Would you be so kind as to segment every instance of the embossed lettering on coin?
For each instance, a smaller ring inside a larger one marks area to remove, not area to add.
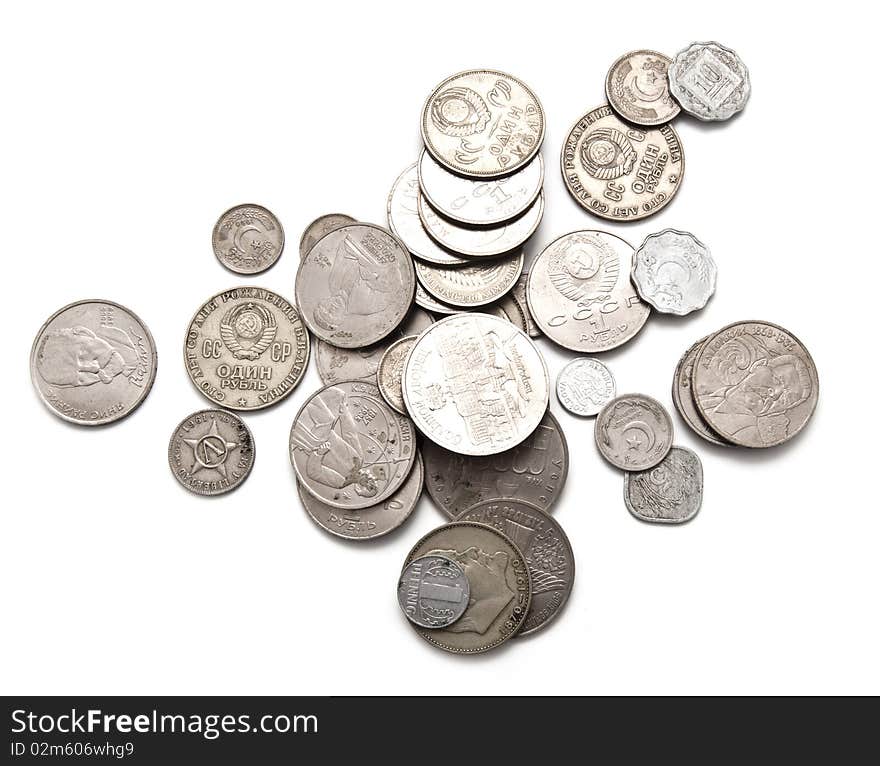
[[[643,471],[626,473],[624,489],[625,504],[630,512],[640,520],[659,523],[680,523],[688,521],[696,515],[701,506],[703,489],[703,473],[700,458],[692,451],[683,447],[673,446],[665,458],[656,467]]]
[[[355,223],[356,219],[348,215],[342,214],[332,213],[320,216],[310,223],[305,229],[301,237],[299,248],[300,259],[304,258],[305,256],[318,240],[331,231],[344,225]]]
[[[460,267],[445,267],[416,262],[415,271],[419,282],[429,294],[448,305],[463,308],[471,308],[486,305],[499,299],[511,290],[521,273],[525,255],[521,251],[513,255]]]
[[[670,451],[673,435],[673,424],[668,414],[661,404],[652,398],[641,394],[627,394],[615,398],[605,406],[599,414],[595,426],[595,439],[601,455],[617,468],[629,471],[645,470],[658,464]]]
[[[625,119],[638,125],[649,126],[660,125],[673,119],[680,112],[680,107],[671,96],[668,89],[667,72],[671,60],[662,54],[648,50],[638,50],[623,55],[613,63],[606,78],[606,94],[610,105]]]
[[[406,408],[402,392],[402,375],[407,357],[418,336],[413,335],[402,338],[390,345],[380,360],[377,376],[379,389],[386,402],[399,413],[406,414]]]
[[[254,274],[262,272],[273,266],[282,253],[284,245],[284,231],[276,216],[269,210],[259,205],[246,204],[233,207],[222,214],[213,228],[212,241],[214,254],[223,266],[238,274]]]
[[[594,416],[616,395],[616,386],[614,378],[609,369],[599,360],[588,358],[577,358],[565,365],[558,375],[556,386],[557,397],[562,405],[571,413],[583,416]]]
[[[419,627],[433,629],[448,627],[461,617],[467,609],[470,597],[470,585],[462,567],[452,559],[438,555],[428,555],[413,560],[404,567],[398,585],[398,601],[402,611],[411,622]]]
[[[696,434],[709,442],[720,446],[724,446],[729,444],[711,429],[697,409],[693,394],[693,369],[698,354],[703,344],[710,336],[706,336],[692,345],[679,360],[675,370],[672,387],[672,395],[674,404],[681,417]]]
[[[438,315],[449,315],[454,313],[458,313],[461,309],[457,307],[450,306],[437,300],[427,292],[417,279],[415,287],[415,294],[414,301],[416,305],[426,310]]]
[[[715,42],[694,43],[676,55],[668,70],[669,87],[672,95],[687,113],[702,120],[711,121],[726,120],[743,109],[750,95],[750,82],[748,70],[736,52]]]

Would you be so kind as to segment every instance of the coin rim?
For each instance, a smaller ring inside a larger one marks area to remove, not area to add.
[[[723,441],[720,435],[716,433],[704,420],[702,424],[708,433],[702,431],[692,423],[685,413],[682,403],[681,383],[685,364],[694,346],[702,346],[711,335],[709,334],[689,346],[680,358],[676,366],[672,383],[672,396],[674,407],[680,417],[691,431],[708,443],[723,447],[728,447],[732,444],[727,441]],[[687,394],[694,404],[696,410],[696,403],[693,395],[693,386],[691,386]],[[696,353],[694,358],[696,362]]]
[[[454,308],[456,313],[466,312],[470,309],[488,306],[499,301],[509,294],[521,275],[524,266],[525,254],[523,249],[511,251],[511,255],[496,257],[499,262],[508,258],[513,259],[518,255],[519,266],[516,270],[516,275],[509,286],[500,294],[483,301],[467,303],[462,302],[454,303],[439,297],[423,280],[420,275],[419,268],[430,271],[434,269],[444,269],[433,264],[422,264],[414,265],[414,270],[417,281],[428,294],[440,302]],[[459,267],[449,267],[449,271],[455,271]],[[478,264],[470,264],[476,266],[480,265],[489,266],[493,264]]]
[[[668,78],[668,71],[673,59],[662,53],[648,49],[636,49],[628,52],[618,57],[610,66],[605,79],[605,93],[608,103],[617,115],[631,124],[642,127],[656,127],[670,122],[681,113],[682,108],[678,100],[672,96]],[[674,109],[673,113],[665,119],[649,121],[636,119],[623,113],[615,104],[611,94],[611,78],[614,71],[624,60],[642,54],[655,56],[667,62],[666,88],[673,103]]]
[[[673,420],[666,407],[656,399],[648,395],[635,392],[628,392],[617,396],[610,400],[606,404],[598,414],[594,426],[594,439],[600,455],[611,465],[625,472],[636,472],[653,469],[667,456],[672,447],[675,435]],[[617,463],[603,450],[599,438],[599,425],[604,411],[614,405],[618,400],[633,397],[646,399],[657,405],[664,414],[670,428],[669,442],[666,449],[655,461],[634,471],[632,468]]]
[[[409,413],[405,410],[401,410],[396,404],[391,402],[385,393],[385,389],[381,384],[381,374],[385,360],[391,350],[404,342],[411,341],[413,345],[420,335],[416,334],[402,337],[388,346],[379,361],[376,374],[377,380],[376,384],[385,402],[394,410],[400,414],[409,417]],[[403,376],[401,374],[401,389],[402,391]],[[406,365],[404,362],[404,370]]]
[[[656,524],[679,525],[692,521],[697,515],[702,507],[704,481],[703,483],[704,472],[702,462],[697,452],[685,446],[675,444],[671,447],[667,456],[675,449],[690,453],[695,459],[700,468],[700,497],[696,509],[689,516],[679,519],[657,518],[646,518],[635,511],[629,498],[631,475],[643,473],[644,471],[625,471],[624,482],[624,504],[631,515],[641,522],[649,524]],[[649,468],[644,470],[646,471],[654,470]]]
[[[216,221],[212,230],[212,249],[215,256],[222,266],[229,271],[238,275],[247,276],[257,275],[269,270],[277,263],[284,251],[286,240],[286,235],[279,218],[269,209],[262,205],[254,203],[243,203],[234,205],[223,212]],[[257,208],[268,214],[276,223],[281,235],[281,240],[278,252],[274,259],[265,266],[256,270],[240,270],[225,262],[217,250],[215,242],[219,225],[228,214],[237,209],[250,207]]]
[[[424,625],[418,622],[406,612],[400,598],[400,590],[403,583],[404,574],[409,566],[422,559],[433,558],[441,559],[454,565],[459,571],[466,585],[465,600],[469,601],[470,591],[470,582],[460,564],[449,557],[436,554],[427,554],[417,558],[404,565],[398,583],[397,595],[400,608],[410,623],[417,627],[428,630],[443,629],[447,628],[456,623],[468,608],[469,604],[466,604],[462,612],[449,622],[441,626]]]
[[[308,253],[308,251],[303,252],[303,245],[305,241],[306,235],[311,227],[319,221],[331,217],[343,217],[349,219],[349,221],[343,225],[349,225],[352,223],[358,223],[357,219],[347,214],[337,213],[327,213],[319,216],[306,225],[300,238],[298,250],[301,261]]]

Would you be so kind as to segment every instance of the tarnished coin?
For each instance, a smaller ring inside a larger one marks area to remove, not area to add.
[[[462,313],[439,320],[419,337],[408,357],[404,371],[403,392],[407,410],[422,433],[440,446],[467,455],[491,455],[511,449],[532,434],[544,416],[549,400],[549,380],[544,360],[528,336],[504,320],[481,313]]]
[[[407,357],[418,336],[412,335],[396,341],[389,346],[380,360],[377,376],[379,390],[384,399],[393,409],[402,414],[407,414],[402,392],[402,375]]]
[[[671,61],[667,56],[650,50],[638,50],[623,55],[613,63],[607,74],[605,88],[609,103],[620,116],[632,123],[644,126],[656,126],[672,120],[680,111],[679,104],[670,96],[667,77],[667,71]]]
[[[470,597],[465,612],[454,624],[442,629],[416,629],[420,636],[435,646],[453,653],[470,654],[482,652],[497,647],[517,633],[523,624],[531,603],[531,582],[528,568],[521,551],[505,534],[490,526],[472,522],[453,522],[434,530],[422,538],[409,553],[405,564],[424,556],[443,556],[456,562],[463,570],[470,585]]]
[[[433,323],[433,317],[418,307],[413,307],[398,328],[381,342],[363,348],[345,349],[336,347],[319,339],[315,341],[315,358],[319,376],[325,385],[348,380],[354,380],[377,384],[377,373],[382,356],[392,343],[401,338],[411,335],[417,335]]]
[[[299,247],[300,259],[304,258],[309,251],[319,239],[328,233],[342,226],[357,222],[354,218],[345,214],[331,213],[318,217],[306,227],[301,237]]]
[[[448,305],[466,309],[486,305],[499,299],[511,290],[521,273],[524,260],[524,253],[520,251],[513,255],[480,262],[468,266],[449,268],[415,261],[415,270],[418,281],[430,295]]]
[[[545,119],[542,107],[536,96],[523,82],[508,74],[493,70],[469,70],[451,76],[437,86],[424,105],[421,120],[421,133],[427,149],[436,160],[448,169],[468,177],[496,177],[509,174],[529,163],[537,153],[544,137]]]
[[[561,156],[562,174],[568,191],[584,209],[602,218],[615,221],[632,221],[641,219],[659,211],[673,198],[681,183],[685,166],[684,155],[678,135],[669,124],[642,130],[625,123],[606,105],[589,112],[573,126],[563,146]]]
[[[530,607],[518,635],[523,636],[534,632],[548,625],[559,613],[567,601],[573,586],[575,571],[574,555],[566,534],[557,521],[536,506],[518,499],[491,499],[479,503],[464,511],[456,520],[482,523],[497,529],[511,539],[523,553],[529,572],[532,585],[532,597]]]
[[[431,237],[444,247],[460,254],[474,258],[482,258],[503,255],[521,247],[537,228],[542,218],[544,209],[544,197],[542,192],[533,204],[518,218],[496,226],[486,227],[468,227],[445,219],[437,214],[422,195],[419,199],[419,214],[425,229]]]
[[[419,186],[417,165],[413,163],[396,180],[389,195],[387,203],[387,216],[389,228],[406,246],[414,258],[440,265],[451,266],[466,264],[469,260],[453,253],[440,245],[427,234],[418,212]]]
[[[557,397],[564,408],[573,414],[583,416],[595,416],[616,394],[616,384],[612,373],[601,361],[590,358],[577,358],[564,365],[557,378],[556,387]]]
[[[693,367],[700,349],[709,336],[706,336],[692,345],[679,360],[675,370],[672,386],[672,396],[675,407],[681,417],[690,428],[699,436],[711,443],[721,446],[725,446],[729,443],[721,439],[708,425],[697,409],[693,395]]]
[[[691,233],[671,229],[666,229],[658,233],[649,235],[635,253],[632,270],[632,280],[641,298],[660,312],[684,316],[705,306],[715,289],[717,268],[708,248]]]
[[[296,299],[305,323],[316,337],[341,348],[359,348],[381,341],[398,327],[408,312],[413,301],[415,279],[412,259],[404,244],[387,230],[372,224],[356,223],[346,225],[329,232],[317,242],[301,261],[296,278]]]
[[[329,533],[347,540],[371,540],[387,534],[400,527],[411,515],[422,492],[424,471],[421,458],[417,455],[413,468],[403,484],[394,494],[373,506],[362,509],[339,509],[322,502],[304,490],[301,482],[297,481],[297,486],[299,498],[305,510],[316,524]]]
[[[512,297],[521,309],[526,322],[527,333],[530,337],[535,338],[539,337],[543,334],[532,316],[528,304],[527,296],[528,272],[523,271],[510,293]]]
[[[470,596],[470,585],[462,567],[454,561],[444,556],[428,555],[409,562],[402,571],[397,590],[398,600],[401,609],[409,620],[417,626],[430,629],[446,628],[458,620],[468,607]]]
[[[521,443],[512,449],[493,456],[466,456],[443,448],[426,439],[423,443],[422,452],[425,463],[426,487],[430,496],[442,511],[452,518],[479,502],[491,499],[518,499],[526,501],[548,512],[564,488],[569,466],[569,454],[564,432],[548,409],[535,431]]]
[[[330,506],[346,510],[361,509],[376,505],[395,493],[410,473],[416,456],[415,440],[411,421],[388,407],[376,386],[370,383],[345,381],[319,389],[306,401],[297,414],[291,429],[289,442],[290,458],[299,481],[308,493]]]
[[[803,429],[812,416],[818,402],[819,382],[816,367],[807,349],[796,336],[780,326],[765,321],[743,321],[726,326],[705,341],[698,353],[693,372],[693,395],[698,410],[712,429],[723,438],[737,445],[748,447],[772,447],[788,441]]]
[[[676,55],[669,67],[668,76],[670,92],[687,113],[702,120],[709,121],[726,120],[743,109],[750,95],[750,82],[748,70],[736,52],[715,42],[694,43]]]
[[[179,423],[172,435],[168,449],[168,461],[175,478],[186,489],[196,494],[210,496],[226,493],[238,487],[250,474],[255,458],[255,447],[251,432],[241,418],[229,411],[217,409],[208,409],[193,413]]]
[[[198,309],[189,326],[184,343],[184,360],[188,375],[196,387],[205,397],[227,408],[238,410],[257,410],[273,405],[291,393],[301,380],[307,367],[310,346],[308,334],[296,307],[276,293],[258,287],[244,286],[222,292],[212,297]]]
[[[658,464],[669,453],[673,437],[673,424],[665,408],[653,398],[640,394],[625,394],[610,401],[599,414],[595,426],[595,439],[600,452],[607,461],[616,467],[628,471],[646,470]]]
[[[565,348],[582,353],[593,353],[616,348],[636,335],[649,316],[650,307],[640,300],[629,278],[634,249],[625,241],[610,233],[587,230],[567,234],[550,243],[532,264],[527,290],[528,305],[533,318],[547,337]]]
[[[433,208],[447,218],[466,225],[479,226],[497,226],[523,214],[536,199],[543,186],[544,170],[543,161],[539,153],[533,160],[511,175],[496,179],[470,179],[451,173],[441,165],[426,150],[422,153],[418,166],[418,180],[422,193]]]
[[[447,315],[457,313],[462,310],[457,307],[450,306],[437,300],[427,292],[417,279],[416,281],[414,302],[418,306],[437,315]]]
[[[236,273],[248,275],[260,273],[270,268],[282,254],[285,240],[283,228],[275,215],[263,206],[251,204],[242,204],[229,209],[220,216],[213,229],[212,242],[214,254],[223,266]]]
[[[627,509],[638,519],[649,522],[673,524],[686,522],[693,518],[701,508],[703,489],[703,474],[701,462],[696,453],[684,447],[673,446],[665,458],[656,466],[648,470],[625,473],[624,498]]]
[[[154,340],[146,325],[130,310],[114,302],[96,299],[76,302],[59,309],[43,324],[33,343],[30,359],[31,380],[44,404],[57,416],[70,422],[85,425],[103,425],[123,418],[139,406],[149,393],[156,375],[157,355]]]

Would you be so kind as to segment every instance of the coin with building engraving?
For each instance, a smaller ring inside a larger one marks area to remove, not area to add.
[[[271,211],[259,205],[249,204],[241,204],[229,209],[220,216],[213,229],[212,242],[214,254],[223,266],[236,273],[247,275],[260,273],[271,267],[281,255],[284,247],[284,231],[278,219]]]
[[[486,305],[497,301],[510,291],[520,276],[525,254],[521,251],[513,255],[485,261],[462,267],[444,267],[415,261],[415,271],[418,281],[430,295],[447,305],[467,309]]]
[[[690,521],[700,510],[703,493],[703,473],[701,461],[696,453],[684,447],[673,446],[663,460],[653,468],[637,472],[626,472],[624,482],[624,498],[627,509],[637,518],[643,521],[655,523],[676,524]]]
[[[332,213],[320,216],[310,223],[304,230],[300,240],[299,249],[300,259],[304,258],[305,256],[318,240],[328,233],[342,226],[357,222],[354,218],[345,214]]]
[[[577,358],[565,365],[557,376],[556,387],[557,397],[564,408],[573,414],[587,417],[597,415],[607,402],[614,398],[616,391],[615,379],[607,366],[598,360],[590,358]]]
[[[743,109],[750,96],[750,80],[748,70],[736,52],[716,42],[697,42],[677,54],[668,68],[668,79],[670,92],[686,113],[705,121],[718,121],[728,119]]]
[[[673,436],[673,424],[665,408],[653,398],[640,394],[625,394],[612,400],[602,409],[597,418],[594,433],[599,452],[610,463],[621,470],[634,471],[646,470],[658,464],[670,452]]]
[[[619,115],[629,122],[643,126],[654,126],[666,123],[679,114],[680,108],[669,92],[667,73],[671,60],[665,55],[649,50],[636,50],[623,55],[613,63],[606,77],[606,95],[610,104]]]
[[[675,369],[672,386],[672,396],[675,407],[681,417],[690,428],[699,436],[711,443],[721,446],[725,446],[729,444],[711,429],[697,409],[693,394],[693,368],[698,354],[703,344],[710,336],[706,336],[692,345],[680,359]]]
[[[393,409],[402,414],[406,414],[406,407],[402,393],[402,375],[407,357],[418,336],[412,335],[396,341],[390,345],[380,360],[377,376],[379,390],[385,400]]]
[[[409,620],[416,626],[429,629],[447,628],[464,614],[470,599],[470,584],[462,566],[446,556],[428,555],[409,562],[402,571],[397,590],[399,606]]]

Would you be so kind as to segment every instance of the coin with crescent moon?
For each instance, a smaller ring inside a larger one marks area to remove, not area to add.
[[[242,204],[231,208],[221,215],[213,229],[212,240],[214,254],[223,266],[237,274],[250,275],[260,273],[270,268],[281,256],[284,246],[284,231],[277,217],[265,207],[253,204]]]
[[[672,445],[673,425],[670,416],[662,405],[651,397],[640,394],[625,394],[610,401],[599,413],[595,427],[595,440],[601,454],[609,463],[622,470],[639,471],[651,468],[659,463],[668,453]]]

